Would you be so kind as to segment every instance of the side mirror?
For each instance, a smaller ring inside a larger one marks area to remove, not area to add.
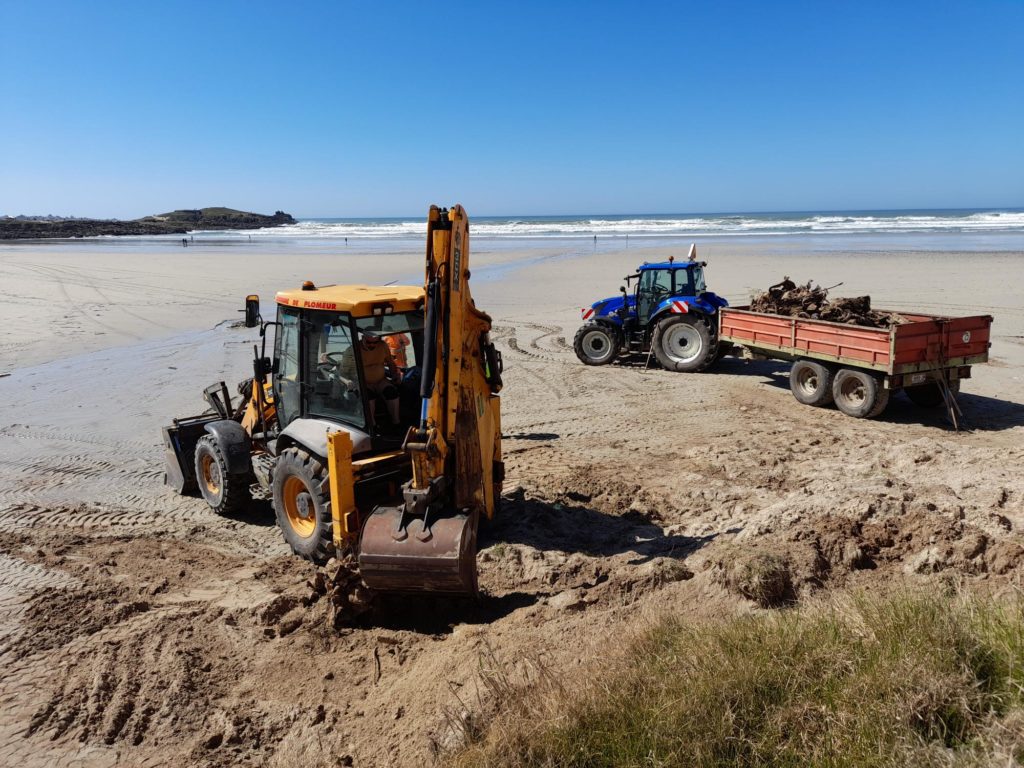
[[[255,357],[253,366],[255,379],[261,383],[266,381],[266,375],[274,373],[273,361],[268,357]]]
[[[627,290],[625,286],[620,286],[619,290],[620,290],[621,293],[626,294],[627,294]]]
[[[246,328],[252,328],[259,325],[260,317],[260,301],[258,295],[248,295],[245,300],[245,306],[244,310],[245,316],[244,324]]]

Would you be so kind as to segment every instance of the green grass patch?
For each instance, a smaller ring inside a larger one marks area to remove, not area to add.
[[[699,624],[667,617],[590,675],[566,680],[548,670],[525,688],[512,684],[507,673],[489,676],[488,690],[497,703],[486,724],[464,732],[470,742],[453,759],[460,766],[862,766],[1016,764],[1024,746],[1024,615],[1020,604],[960,596],[904,594],[882,598],[862,595],[839,602]]]

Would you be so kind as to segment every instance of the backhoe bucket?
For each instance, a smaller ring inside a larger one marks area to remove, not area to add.
[[[421,518],[405,515],[404,507],[377,507],[363,526],[359,551],[359,567],[361,576],[368,587],[383,592],[434,592],[477,595],[476,545],[476,516],[453,513],[429,518],[426,532]]]

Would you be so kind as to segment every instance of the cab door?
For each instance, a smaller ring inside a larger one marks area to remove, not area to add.
[[[302,407],[302,393],[300,373],[301,350],[300,345],[300,310],[278,306],[278,326],[275,340],[273,385],[278,423],[281,429],[300,416]]]
[[[638,318],[640,325],[646,325],[650,318],[650,314],[662,300],[672,295],[672,275],[668,270],[656,269],[642,270],[638,283],[636,301]]]

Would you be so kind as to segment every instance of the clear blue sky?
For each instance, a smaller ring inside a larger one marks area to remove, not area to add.
[[[1024,206],[1024,2],[807,2],[607,3],[197,2],[63,2],[0,0],[0,213],[53,213],[128,218],[180,207],[223,205],[261,211],[280,208],[301,216],[421,215],[429,203],[463,202],[474,215]]]

